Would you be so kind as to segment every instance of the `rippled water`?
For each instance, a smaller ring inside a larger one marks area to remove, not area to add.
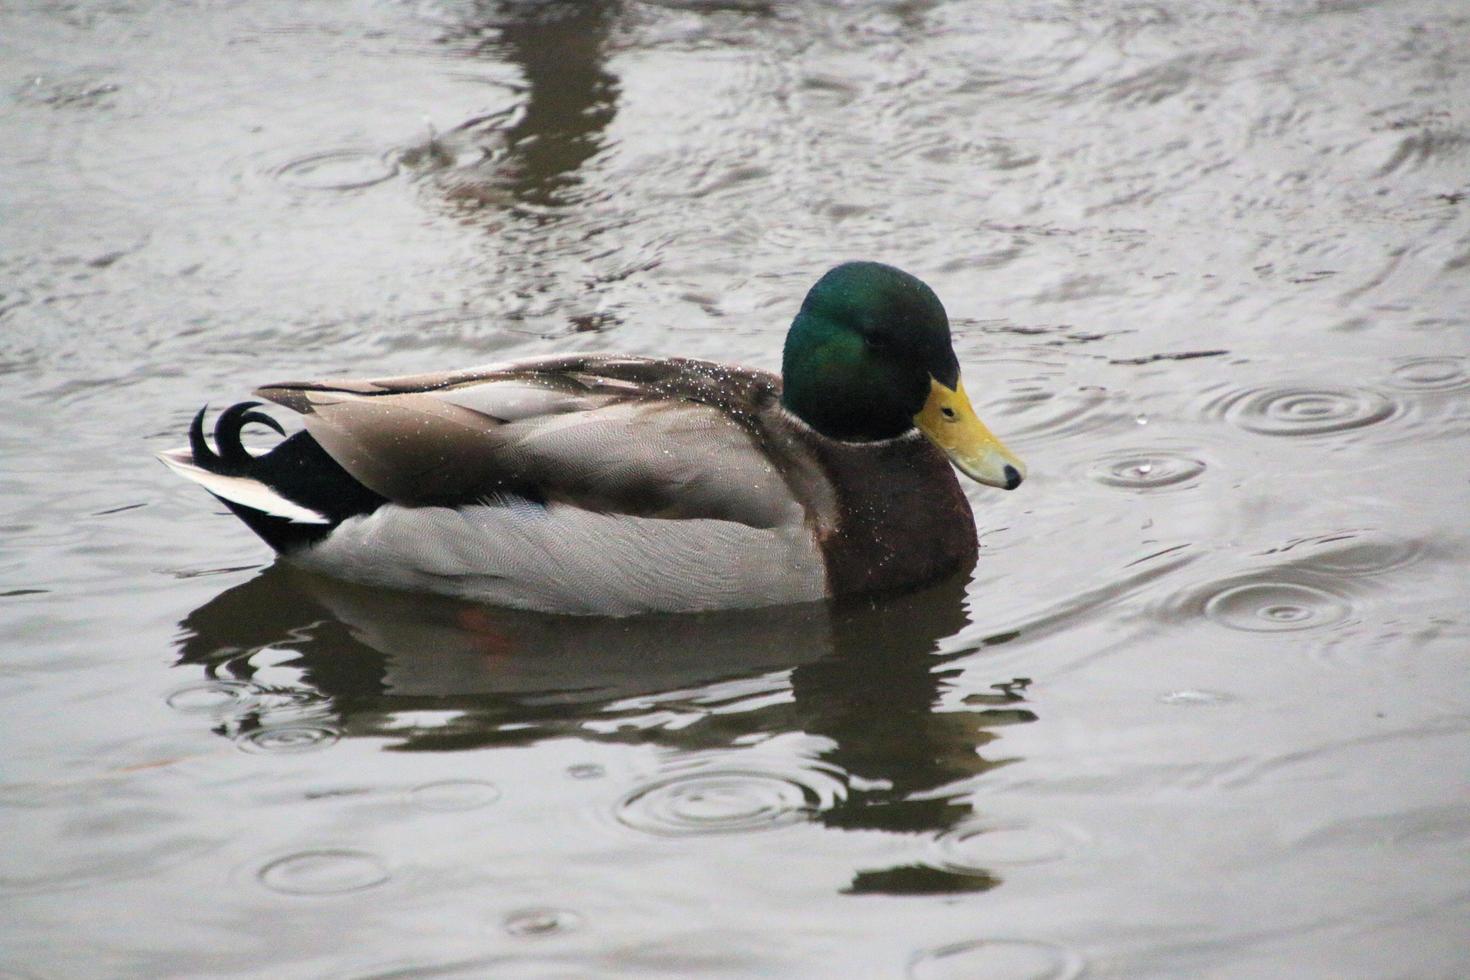
[[[1470,12],[1461,0],[841,3],[348,0],[330,4],[47,1],[0,6],[0,871],[0,971],[20,976],[521,977],[1458,977],[1470,974],[1470,540]],[[563,620],[374,592],[275,567],[250,533],[150,458],[179,441],[192,412],[279,377],[410,372],[574,349],[705,356],[773,367],[794,305],[821,270],[852,256],[890,260],[924,277],[947,302],[971,395],[1032,472],[1017,494],[972,489],[983,548],[974,578],[880,605],[621,621]]]

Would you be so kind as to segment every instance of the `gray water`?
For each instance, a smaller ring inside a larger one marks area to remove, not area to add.
[[[0,5],[0,971],[16,977],[1467,977],[1470,955],[1470,8],[1461,0],[1283,0],[1272,2],[547,3],[26,0]],[[930,281],[947,305],[980,414],[1029,464],[1032,478],[1013,495],[970,486],[983,552],[973,579],[870,607],[619,621],[528,616],[354,588],[273,566],[266,549],[203,492],[168,475],[151,453],[179,444],[191,414],[282,378],[405,373],[577,350],[698,355],[775,368],[785,327],[807,286],[832,263],[857,256],[894,262]]]

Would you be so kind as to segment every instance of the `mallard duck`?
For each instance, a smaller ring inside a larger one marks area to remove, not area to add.
[[[382,379],[276,383],[257,388],[256,395],[300,414],[305,427],[258,456],[243,448],[240,431],[255,422],[287,435],[277,420],[246,401],[220,413],[208,446],[202,408],[190,427],[188,447],[159,454],[167,466],[209,490],[283,557],[308,568],[367,583],[447,594],[544,612],[618,615],[753,607],[910,589],[972,569],[978,553],[973,515],[950,464],[981,484],[1014,490],[1024,478],[1024,466],[979,420],[964,389],[944,307],[928,285],[895,267],[851,261],[827,272],[809,291],[786,336],[781,375],[695,359],[581,355],[529,359],[462,371]]]

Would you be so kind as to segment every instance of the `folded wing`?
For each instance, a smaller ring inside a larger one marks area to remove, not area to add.
[[[803,520],[801,507],[760,443],[759,434],[738,411],[700,401],[686,362],[578,358],[460,373],[368,382],[287,383],[262,387],[257,394],[301,413],[309,433],[353,477],[388,500],[406,506],[459,506],[508,494],[600,512],[675,519],[709,518],[768,528]]]

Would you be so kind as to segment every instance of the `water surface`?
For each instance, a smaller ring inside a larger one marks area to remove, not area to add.
[[[0,966],[16,976],[917,977],[1452,977],[1470,973],[1470,540],[1470,14],[1458,0],[1236,2],[556,3],[354,0],[308,5],[85,0],[0,7],[0,802]],[[258,540],[150,456],[179,443],[191,414],[287,376],[405,373],[580,349],[704,356],[775,368],[785,327],[808,284],[837,260],[889,260],[927,279],[945,301],[980,412],[1032,470],[1016,494],[970,487],[983,547],[974,577],[884,603],[638,620],[558,619],[376,592],[273,566]]]

